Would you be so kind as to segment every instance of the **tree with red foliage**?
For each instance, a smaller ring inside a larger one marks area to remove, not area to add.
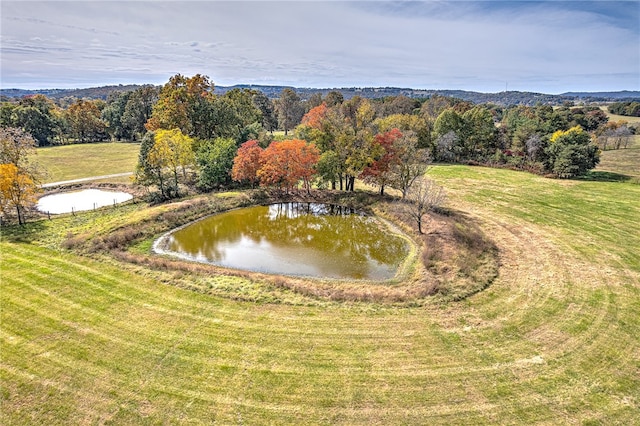
[[[253,187],[259,180],[257,173],[261,165],[260,158],[264,150],[259,145],[258,140],[249,140],[241,145],[238,149],[234,162],[231,174],[233,180],[238,181],[249,181]]]
[[[315,167],[319,158],[319,152],[317,148],[313,143],[309,144],[302,140],[296,139],[272,142],[260,155],[260,169],[256,172],[261,184],[266,186],[275,185],[279,187],[283,186],[287,192],[298,185],[302,180],[305,188],[309,193],[312,179],[315,173]]]
[[[398,152],[395,148],[395,142],[403,136],[396,127],[386,132],[377,134],[374,140],[374,145],[380,152],[378,158],[371,164],[364,169],[360,176],[366,183],[380,187],[380,195],[384,195],[385,186],[391,183],[395,177],[396,173],[393,166],[397,164],[399,160]]]

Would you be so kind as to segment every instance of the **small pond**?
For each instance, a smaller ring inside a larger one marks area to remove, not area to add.
[[[230,211],[209,217],[173,231],[160,238],[154,245],[154,250],[159,253],[174,255],[185,259],[237,269],[276,274],[351,279],[382,280],[392,278],[410,250],[407,241],[379,219],[340,206],[310,203],[281,203],[268,206],[257,206]]]
[[[57,214],[66,213],[96,209],[105,206],[117,204],[132,199],[132,195],[125,192],[100,190],[96,189],[86,189],[78,191],[60,193],[44,196],[39,199],[37,205],[37,209],[46,213]]]

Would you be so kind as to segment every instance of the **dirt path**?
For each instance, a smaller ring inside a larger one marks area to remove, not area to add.
[[[120,177],[129,176],[133,175],[133,172],[126,172],[124,173],[112,174],[108,175],[96,176],[84,178],[56,182],[48,183],[41,185],[42,188],[47,188],[52,187],[69,184],[86,182],[91,181],[105,179]]]

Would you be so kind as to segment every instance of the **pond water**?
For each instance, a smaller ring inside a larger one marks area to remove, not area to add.
[[[37,209],[46,213],[57,214],[89,210],[105,206],[117,204],[132,199],[132,195],[125,192],[100,190],[96,189],[86,189],[84,190],[54,194],[41,197],[38,201],[37,205]]]
[[[306,203],[281,203],[268,206],[257,206],[230,211],[209,217],[173,231],[156,241],[154,248],[157,253],[170,254],[186,259],[237,269],[277,274],[335,278],[382,280],[392,278],[408,253],[408,244],[406,240],[391,230],[388,225],[375,217],[359,214],[350,209],[333,205]]]

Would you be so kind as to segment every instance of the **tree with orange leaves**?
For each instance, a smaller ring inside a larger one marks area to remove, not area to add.
[[[18,223],[21,225],[25,223],[25,212],[36,203],[38,188],[38,181],[43,173],[36,164],[30,163],[30,158],[35,152],[36,141],[29,134],[18,128],[5,127],[0,129],[0,211],[3,217],[8,217],[13,209],[17,213]]]
[[[8,216],[10,208],[16,210],[19,225],[26,223],[24,215],[26,209],[36,203],[37,199],[36,195],[38,187],[34,182],[29,175],[20,170],[12,163],[0,164],[0,211],[4,216]]]
[[[260,168],[260,158],[263,151],[262,147],[260,147],[257,140],[249,140],[241,145],[238,149],[233,165],[231,173],[232,179],[239,182],[242,181],[249,181],[253,187],[259,180],[257,172]]]
[[[316,146],[299,139],[293,139],[271,143],[262,153],[260,157],[261,166],[257,173],[260,183],[265,186],[273,186],[284,187],[287,192],[298,185],[302,181],[305,188],[309,193],[312,179],[315,173],[315,168],[319,158],[319,152]]]
[[[322,120],[326,117],[327,107],[325,103],[318,106],[313,108],[303,116],[301,123],[302,124],[316,129],[320,129],[322,124]]]

